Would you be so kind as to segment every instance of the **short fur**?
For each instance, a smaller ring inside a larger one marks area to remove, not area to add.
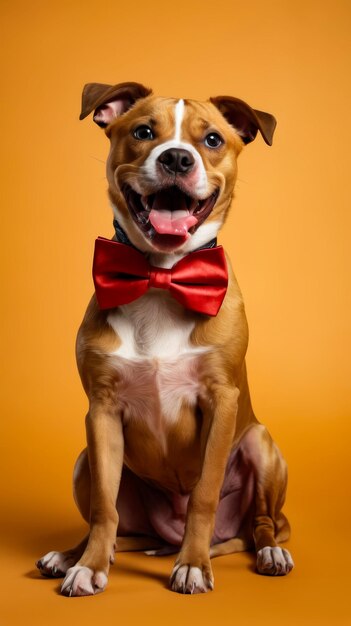
[[[181,593],[205,592],[214,588],[210,557],[254,547],[257,553],[257,571],[263,574],[280,575],[289,573],[294,564],[288,551],[277,545],[289,537],[289,525],[281,509],[284,503],[287,477],[286,464],[266,429],[258,422],[252,410],[245,367],[248,332],[242,297],[228,258],[229,288],[217,317],[209,317],[186,310],[164,290],[153,289],[133,303],[108,311],[100,310],[93,295],[77,337],[77,366],[90,403],[86,421],[88,447],[79,456],[74,473],[74,495],[79,509],[91,528],[88,536],[79,546],[63,553],[51,552],[37,562],[44,575],[65,577],[61,591],[67,595],[90,595],[104,590],[116,547],[120,550],[143,549],[159,554],[179,551],[171,577],[171,589]],[[110,199],[116,216],[133,244],[156,265],[168,268],[187,253],[206,243],[224,223],[232,200],[237,171],[237,158],[243,147],[260,132],[267,144],[271,144],[276,121],[271,115],[252,109],[243,101],[229,97],[218,97],[204,103],[188,100],[176,109],[178,100],[154,97],[149,89],[134,82],[113,86],[92,83],[84,88],[81,119],[95,109],[94,120],[103,127],[111,143],[107,166]],[[218,191],[216,202],[206,220],[179,245],[162,245],[146,235],[132,218],[123,189],[126,184],[144,197],[175,182],[183,192],[201,200]],[[165,147],[184,148],[194,156],[195,165],[191,171],[171,177],[158,160]],[[153,127],[155,138],[151,141],[137,141],[132,130],[142,123]],[[224,141],[217,149],[209,148],[203,138],[211,132],[217,132]],[[234,525],[225,530],[229,517]]]

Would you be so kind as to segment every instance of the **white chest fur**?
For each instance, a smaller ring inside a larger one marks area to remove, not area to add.
[[[108,322],[115,331],[121,342],[119,347],[111,356],[120,378],[119,399],[126,419],[147,419],[152,430],[159,430],[161,421],[165,419],[169,422],[175,422],[184,402],[191,406],[195,405],[199,389],[198,368],[200,355],[208,349],[191,345],[190,338],[195,323],[190,316],[185,315],[181,306],[166,293],[159,290],[152,290],[144,296],[131,304],[121,307],[108,315]]]

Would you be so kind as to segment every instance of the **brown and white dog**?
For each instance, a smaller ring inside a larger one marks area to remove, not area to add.
[[[269,575],[287,575],[294,566],[289,552],[277,545],[289,538],[289,525],[282,511],[287,483],[286,464],[266,428],[257,421],[251,406],[245,366],[248,332],[241,293],[228,261],[229,283],[223,303],[216,317],[188,310],[165,289],[152,288],[135,301],[102,311],[93,296],[77,336],[77,358],[80,375],[90,403],[86,419],[87,447],[77,459],[74,474],[74,496],[81,514],[90,525],[89,535],[76,547],[63,553],[50,552],[36,563],[44,576],[63,577],[62,594],[73,596],[90,595],[104,590],[115,550],[147,549],[150,554],[178,553],[170,581],[172,590],[182,593],[199,593],[214,589],[210,557],[255,548],[258,573]],[[254,140],[258,131],[270,146],[276,123],[274,117],[231,97],[216,97],[207,102],[157,97],[139,83],[125,83],[114,86],[93,83],[84,86],[81,120],[94,110],[94,122],[103,127],[111,143],[107,166],[109,194],[117,224],[116,239],[140,251],[154,267],[169,268],[193,251],[211,246],[230,209],[237,172],[237,158],[244,145]]]

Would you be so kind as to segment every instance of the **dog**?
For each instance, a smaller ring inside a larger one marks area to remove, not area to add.
[[[110,566],[119,550],[145,550],[149,554],[178,553],[170,579],[170,588],[177,593],[204,593],[215,588],[210,557],[255,548],[257,572],[272,576],[289,574],[294,564],[289,551],[277,545],[289,538],[290,526],[282,511],[287,487],[287,465],[265,427],[256,420],[251,404],[245,364],[248,332],[242,296],[228,259],[215,239],[230,209],[237,173],[237,159],[244,146],[254,140],[258,132],[270,146],[277,121],[272,115],[252,108],[238,97],[212,97],[208,102],[155,97],[150,89],[136,82],[113,85],[88,83],[83,90],[81,120],[94,111],[93,119],[104,130],[111,143],[107,166],[108,191],[114,214],[115,235],[112,240],[97,238],[94,259],[95,292],[78,333],[76,350],[79,373],[90,404],[86,418],[87,448],[80,454],[74,469],[74,498],[83,517],[90,525],[90,533],[78,546],[65,552],[49,552],[36,563],[44,576],[65,577],[60,591],[67,596],[91,595],[105,590]]]

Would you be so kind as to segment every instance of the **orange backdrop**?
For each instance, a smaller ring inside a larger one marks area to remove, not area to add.
[[[1,252],[2,365],[1,507],[3,569],[1,587],[8,594],[0,606],[0,625],[116,622],[124,624],[282,624],[348,624],[346,598],[349,552],[346,547],[349,521],[350,433],[350,206],[350,4],[348,0],[215,0],[140,1],[2,0],[2,24],[2,205]],[[198,98],[227,94],[242,98],[256,108],[271,112],[279,119],[275,143],[270,149],[259,138],[241,155],[236,200],[220,241],[227,247],[244,294],[251,334],[247,365],[254,404],[259,419],[266,423],[289,461],[290,483],[286,509],[294,530],[290,545],[297,567],[287,579],[269,579],[253,575],[251,555],[235,555],[215,560],[216,592],[199,597],[181,597],[164,589],[172,558],[151,560],[142,555],[122,555],[112,570],[108,591],[98,597],[70,601],[56,594],[57,582],[39,580],[32,562],[50,549],[65,548],[85,531],[71,497],[71,472],[75,458],[84,444],[84,416],[87,404],[75,369],[74,337],[92,290],[90,271],[94,237],[112,235],[104,167],[109,142],[91,120],[78,121],[82,85],[90,81],[111,83],[131,80],[144,82],[161,95]]]

